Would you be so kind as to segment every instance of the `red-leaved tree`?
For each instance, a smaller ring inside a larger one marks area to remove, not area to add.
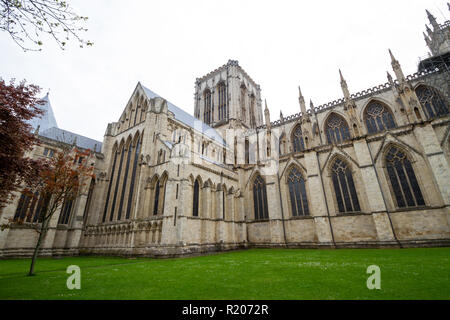
[[[38,107],[45,102],[36,97],[40,90],[38,86],[32,85],[26,85],[25,80],[16,86],[13,78],[8,85],[0,77],[0,211],[13,197],[13,192],[18,190],[22,183],[29,184],[36,179],[43,164],[41,160],[35,160],[26,156],[26,152],[30,151],[39,141],[32,131],[32,127],[26,121],[42,114],[42,110]]]
[[[29,274],[30,276],[34,274],[34,270],[35,262],[44,239],[47,233],[50,222],[53,216],[62,206],[65,201],[70,201],[75,199],[80,191],[94,175],[92,165],[89,163],[91,159],[91,150],[82,151],[75,148],[62,148],[46,163],[41,171],[37,180],[24,189],[25,193],[35,201],[38,196],[42,199],[49,199],[44,204],[39,217],[39,223],[34,225],[35,229],[39,234],[32,258]],[[18,222],[16,221],[10,221],[10,224]],[[30,209],[29,215],[33,214]],[[25,217],[24,220],[29,217]]]

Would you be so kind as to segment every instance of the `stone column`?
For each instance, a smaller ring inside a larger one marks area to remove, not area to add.
[[[188,224],[187,216],[192,216],[193,200],[192,191],[193,187],[191,186],[189,181],[184,179],[180,181],[179,190],[179,197],[178,204],[184,204],[177,206],[177,212],[175,232],[175,237],[171,240],[173,244],[182,245],[186,243],[188,238],[186,233],[190,231],[186,228]],[[166,243],[170,242],[167,238]]]
[[[278,180],[276,175],[266,175],[265,178],[266,182],[267,196],[268,212],[270,221],[271,231],[271,243],[284,243],[284,234],[282,217],[281,210],[280,200],[278,187]]]
[[[21,193],[17,192],[14,192],[14,200],[0,211],[0,225],[8,223],[9,219],[13,219],[21,196]],[[5,248],[7,244],[7,240],[10,229],[8,228],[7,228],[3,230],[0,229],[0,258],[2,254],[1,250]]]
[[[41,245],[41,249],[51,249],[53,246],[57,228],[59,217],[61,213],[62,209],[62,204],[59,209],[54,213],[49,222],[48,226],[48,230],[45,236]]]
[[[445,206],[450,205],[450,174],[448,162],[437,138],[434,130],[431,124],[428,124],[424,126],[418,126],[413,130],[419,142],[423,148],[431,168],[434,178],[442,197]]]
[[[229,234],[227,238],[227,242],[231,242],[235,243],[236,241],[236,233],[235,228],[236,230],[235,217],[235,207],[234,194],[230,194],[226,195],[227,202],[225,203],[227,204],[228,216],[232,222],[228,222],[231,223],[231,234]]]
[[[317,156],[315,151],[311,151],[306,153],[305,154],[305,161],[307,169],[308,177],[307,176],[310,192],[310,196],[309,203],[311,216],[314,217],[316,232],[319,244],[326,245],[331,245],[333,240],[332,236],[325,197],[325,191],[322,184],[321,177],[321,173],[318,164]]]
[[[226,238],[225,231],[225,218],[223,212],[224,212],[223,203],[224,199],[223,190],[221,189],[217,191],[218,202],[217,206],[217,210],[216,217],[213,217],[219,219],[218,224],[218,231],[219,229],[217,240],[219,242],[224,242]],[[226,206],[224,207],[228,210]]]
[[[387,212],[381,188],[379,182],[366,140],[362,139],[354,142],[355,153],[359,164],[366,195],[367,195],[368,207],[371,212],[378,236],[378,240],[383,241],[391,241],[395,240],[394,236]]]
[[[84,211],[87,201],[87,193],[84,193],[78,197],[76,205],[72,213],[72,218],[70,230],[67,232],[66,247],[71,248],[78,248],[80,243],[83,225],[83,217]],[[90,190],[85,191],[88,192]]]

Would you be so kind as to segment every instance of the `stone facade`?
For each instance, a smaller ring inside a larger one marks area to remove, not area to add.
[[[343,98],[318,107],[311,103],[308,110],[299,88],[299,113],[271,122],[268,108],[263,109],[260,88],[236,61],[231,60],[220,68],[196,80],[193,117],[138,83],[118,122],[108,124],[100,153],[93,153],[96,175],[95,186],[82,192],[73,207],[67,224],[60,225],[56,215],[41,254],[100,254],[165,257],[253,247],[297,247],[312,248],[441,246],[450,244],[450,172],[449,167],[450,145],[450,82],[449,65],[444,63],[405,77],[399,62],[390,51],[395,80],[388,74],[389,82],[351,95],[345,77],[340,73]],[[30,255],[36,235],[25,225],[0,232],[0,257]],[[448,40],[445,36],[433,36],[432,57],[448,54],[443,43]],[[14,217],[17,206],[17,201],[1,212],[1,218]],[[443,27],[430,18],[435,33],[448,35],[448,21]],[[43,154],[38,146],[34,154]]]

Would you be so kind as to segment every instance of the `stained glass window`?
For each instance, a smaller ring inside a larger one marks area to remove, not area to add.
[[[300,216],[309,215],[309,210],[307,198],[306,193],[305,181],[304,181],[303,177],[298,169],[294,167],[289,173],[288,178],[289,195],[290,197],[292,213],[293,216]]]
[[[128,148],[126,164],[125,168],[125,172],[123,180],[121,194],[118,212],[117,220],[121,221],[123,207],[125,196],[125,192],[127,187],[127,183],[130,164],[132,154],[133,146],[131,141],[129,142]]]
[[[304,140],[303,138],[302,131],[300,125],[298,125],[294,130],[292,134],[292,138],[293,150],[295,152],[300,152],[305,150]]]
[[[424,110],[428,117],[428,118],[432,118],[447,115],[449,112],[449,107],[448,103],[440,93],[435,88],[423,85],[420,85],[415,91],[420,102]]]
[[[264,180],[259,174],[255,179],[253,185],[253,195],[255,215],[255,220],[267,219],[269,218],[268,213],[268,209],[267,194],[266,185]]]
[[[111,174],[109,183],[108,188],[105,205],[104,210],[103,217],[102,221],[105,222],[108,209],[109,202],[111,190],[113,183],[114,176],[115,172],[117,159],[118,155],[118,152],[115,150],[114,152],[113,150],[114,158],[112,165]]]
[[[388,130],[396,127],[393,117],[388,108],[381,103],[376,101],[372,101],[367,107],[365,111],[365,119],[367,127],[368,133],[371,134]]]
[[[395,147],[391,147],[386,156],[386,166],[388,174],[396,200],[398,208],[406,207],[423,206],[425,203],[422,194],[411,163],[404,152]]]
[[[334,113],[333,112],[327,120],[325,128],[328,143],[341,143],[346,140],[350,140],[350,134],[348,125],[346,121],[340,116]]]
[[[158,215],[159,198],[160,196],[160,183],[158,179],[155,186],[154,202],[153,215]]]
[[[339,211],[339,212],[343,213],[348,212],[355,212],[360,211],[360,207],[351,171],[346,162],[338,158],[334,162],[332,166],[332,180],[334,188]]]
[[[199,194],[200,188],[198,180],[195,180],[194,186],[193,201],[193,216],[198,216],[199,214]]]
[[[137,145],[135,149],[134,161],[133,165],[131,181],[130,188],[130,190],[128,198],[126,215],[126,219],[129,219],[130,217],[132,203],[134,190],[135,187],[136,173],[137,175],[139,156],[142,143],[142,138],[137,140]]]

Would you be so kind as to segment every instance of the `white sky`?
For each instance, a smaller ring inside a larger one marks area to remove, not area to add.
[[[50,98],[59,127],[102,141],[108,123],[118,120],[138,81],[163,97],[192,114],[195,79],[224,64],[230,59],[236,60],[261,87],[263,99],[267,99],[272,121],[277,120],[281,109],[285,116],[299,112],[297,85],[301,85],[306,100],[312,99],[316,106],[341,97],[338,69],[341,68],[352,93],[386,82],[386,71],[391,69],[388,48],[392,50],[407,75],[416,72],[419,57],[428,53],[422,33],[428,20],[424,9],[430,10],[441,24],[450,17],[445,0],[435,0],[275,1],[226,0],[190,1],[98,0],[68,0],[77,13],[89,17],[86,27],[90,30],[82,37],[94,41],[94,46],[82,49],[73,41],[65,51],[60,50],[54,41],[45,38],[42,52],[24,52],[4,33],[0,33],[0,76],[8,82],[11,77],[41,86],[43,97],[50,87]]]

